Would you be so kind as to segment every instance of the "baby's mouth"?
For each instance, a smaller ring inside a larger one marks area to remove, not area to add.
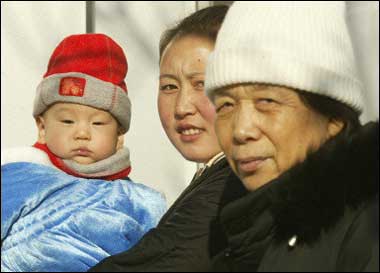
[[[86,156],[84,157],[90,156],[91,152],[91,151],[86,148],[77,148],[79,149],[74,149],[73,151],[75,155],[80,156]]]

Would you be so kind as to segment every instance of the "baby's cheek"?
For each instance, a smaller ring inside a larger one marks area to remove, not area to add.
[[[67,158],[68,154],[70,150],[68,141],[66,141],[63,139],[58,137],[56,138],[47,139],[47,145],[50,150],[56,155],[62,158]]]
[[[117,139],[113,138],[108,138],[98,142],[95,148],[97,153],[101,159],[103,159],[112,155],[115,153],[116,153]]]

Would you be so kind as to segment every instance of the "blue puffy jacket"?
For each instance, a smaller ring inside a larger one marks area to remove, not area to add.
[[[73,177],[53,168],[38,164],[22,162],[5,164],[1,168],[1,242],[1,271],[86,271],[106,257],[127,250],[137,242],[149,229],[154,228],[166,209],[165,200],[161,194],[150,188],[141,184],[123,180],[108,181]]]

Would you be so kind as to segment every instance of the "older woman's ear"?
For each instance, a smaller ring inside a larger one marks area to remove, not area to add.
[[[329,121],[328,126],[328,134],[329,138],[336,136],[344,127],[344,122],[340,120],[331,118]]]

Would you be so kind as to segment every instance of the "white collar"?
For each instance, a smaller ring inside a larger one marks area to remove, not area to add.
[[[221,160],[221,159],[225,157],[225,154],[222,152],[221,152],[216,155],[205,164],[206,167],[209,167],[215,164]]]
[[[1,165],[4,165],[9,163],[22,162],[26,162],[45,165],[47,166],[56,168],[51,162],[47,154],[41,150],[31,146],[26,146],[28,147],[22,146],[24,147],[18,147],[8,148],[4,150],[1,151]]]

